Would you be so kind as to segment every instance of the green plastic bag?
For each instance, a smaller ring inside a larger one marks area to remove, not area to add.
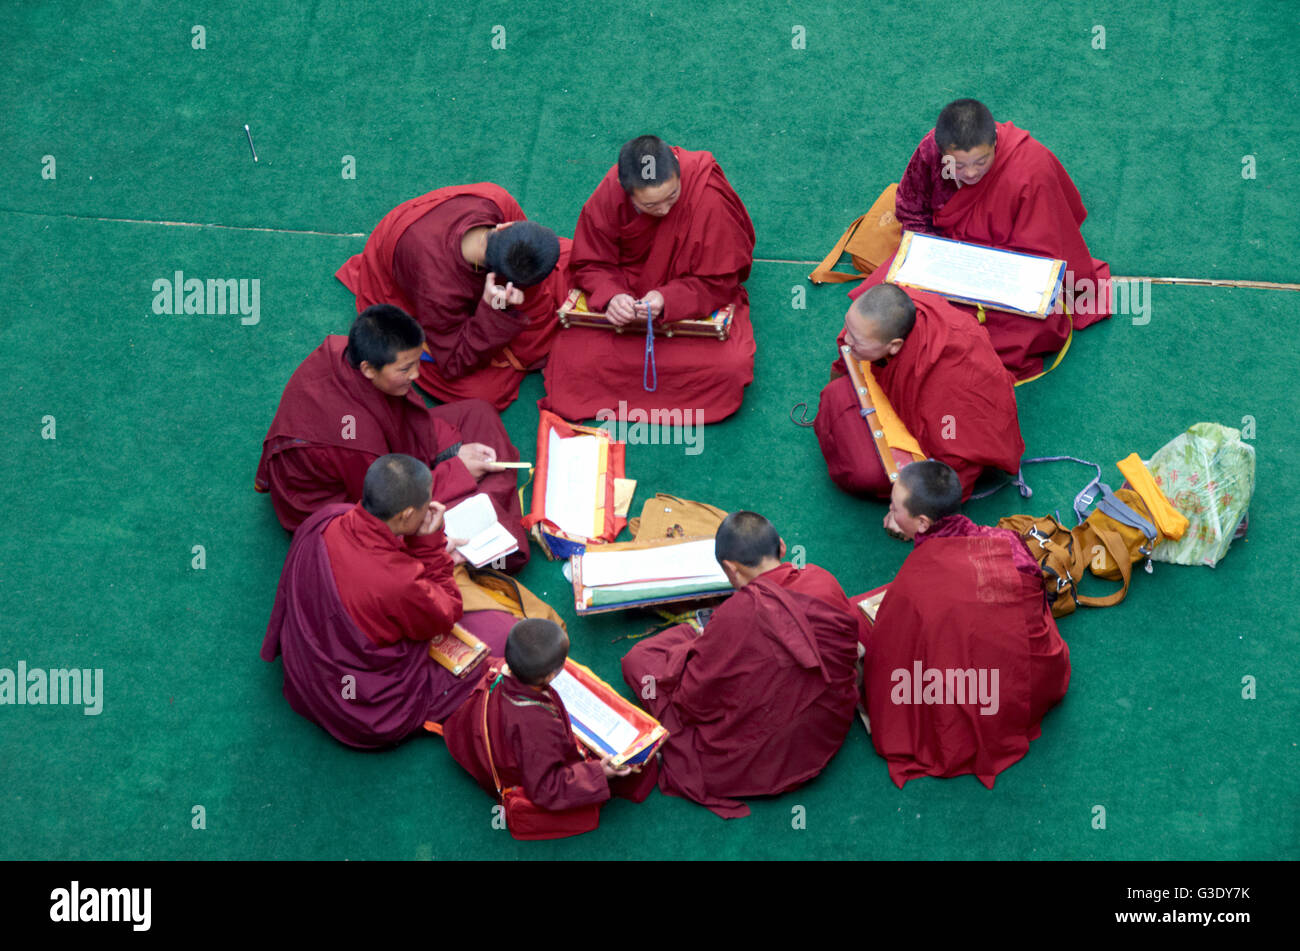
[[[1158,450],[1147,464],[1148,469],[1173,506],[1189,520],[1189,529],[1179,541],[1165,540],[1155,550],[1151,558],[1157,561],[1187,565],[1216,566],[1243,525],[1255,485],[1255,448],[1242,440],[1240,430],[1203,421],[1196,424]]]

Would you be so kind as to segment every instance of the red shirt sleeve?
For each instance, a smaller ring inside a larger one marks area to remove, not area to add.
[[[586,292],[589,308],[595,311],[603,311],[613,297],[622,293],[632,294],[631,283],[620,267],[613,263],[619,259],[619,248],[615,235],[615,224],[611,217],[612,212],[606,209],[605,183],[601,184],[583,207],[576,226],[571,259],[571,267],[574,283]]]
[[[419,563],[418,573],[410,584],[402,586],[396,596],[400,602],[393,607],[393,612],[402,622],[407,637],[412,640],[427,641],[437,634],[445,632],[463,615],[462,598],[453,576],[454,567],[450,553],[445,552],[446,538],[443,529],[427,535],[404,535],[404,546],[408,554]]]
[[[685,319],[703,319],[735,299],[740,282],[739,272],[727,275],[682,277],[672,280],[658,288],[665,300],[663,319],[668,322]]]
[[[939,156],[931,134],[927,134],[914,152],[899,183],[895,197],[895,215],[903,229],[928,234],[936,234],[933,222],[933,184],[941,171],[938,165]]]

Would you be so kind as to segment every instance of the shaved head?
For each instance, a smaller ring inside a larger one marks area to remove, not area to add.
[[[419,510],[429,502],[432,477],[429,469],[423,462],[405,454],[389,454],[376,459],[370,466],[364,479],[362,505],[367,512],[379,519],[387,521],[409,508]]]
[[[901,288],[892,284],[880,284],[869,289],[853,303],[849,311],[861,324],[860,328],[869,332],[870,336],[883,344],[896,339],[906,339],[915,324],[916,312],[915,304]]]
[[[935,142],[943,154],[956,151],[966,152],[984,146],[992,146],[996,143],[997,133],[995,120],[990,111],[983,103],[973,99],[962,99],[951,102],[941,111],[934,128]]]
[[[512,674],[523,683],[530,685],[540,685],[550,675],[561,669],[565,662],[569,645],[567,635],[562,627],[549,619],[531,618],[518,621],[510,630],[504,652],[506,662]]]

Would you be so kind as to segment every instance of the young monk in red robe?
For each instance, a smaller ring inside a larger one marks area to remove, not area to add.
[[[514,623],[505,645],[505,664],[494,663],[479,681],[473,696],[444,723],[443,734],[452,757],[495,797],[499,780],[502,790],[516,785],[533,804],[555,814],[548,828],[539,830],[538,838],[561,837],[595,829],[601,805],[614,794],[639,802],[647,798],[657,779],[657,765],[653,759],[645,769],[613,766],[610,755],[597,760],[587,756],[578,744],[562,699],[547,685],[563,670],[569,643],[564,628],[549,619],[531,618]]]
[[[1070,677],[1069,650],[1060,636],[1045,593],[1039,566],[1014,531],[976,525],[959,513],[960,487],[955,473],[941,462],[927,460],[904,467],[893,491],[886,527],[914,540],[914,548],[886,592],[864,646],[864,691],[873,745],[889,765],[890,778],[901,788],[910,778],[927,775],[945,777],[972,773],[990,789],[997,774],[1026,755],[1030,741],[1039,737],[1042,717],[1064,697]]]
[[[486,400],[502,411],[516,399],[522,378],[545,363],[558,329],[556,313],[568,293],[568,256],[571,242],[526,219],[521,207],[502,187],[489,183],[445,187],[399,205],[379,222],[362,252],[346,261],[335,276],[355,294],[358,313],[376,303],[394,304],[414,315],[427,333],[418,386],[442,402],[474,398]]]
[[[257,491],[270,493],[279,522],[291,532],[323,504],[359,501],[366,473],[373,460],[392,451],[414,456],[434,468],[434,496],[448,507],[480,491],[491,497],[499,521],[516,536],[520,550],[506,560],[507,569],[516,570],[528,562],[528,536],[523,530],[514,470],[503,470],[497,463],[519,459],[495,410],[479,399],[429,409],[412,389],[424,333],[410,316],[390,305],[377,305],[364,311],[354,322],[348,337],[329,336],[291,376],[265,440],[255,483]]]
[[[747,816],[750,810],[738,798],[778,794],[796,788],[818,775],[844,741],[855,712],[857,644],[863,622],[832,575],[812,564],[802,569],[781,562],[786,547],[771,522],[755,512],[732,512],[718,528],[715,555],[737,592],[715,610],[700,634],[681,624],[634,646],[621,663],[625,681],[670,734],[661,748],[661,791],[696,801],[724,818]]]
[[[676,336],[653,340],[653,362],[648,360],[645,331],[622,333],[589,328],[563,329],[543,376],[547,394],[539,405],[569,419],[594,418],[601,409],[617,410],[623,400],[629,410],[695,409],[699,422],[714,422],[735,412],[751,379],[755,346],[744,283],[751,269],[755,236],[748,213],[711,154],[671,147],[654,136],[642,136],[624,145],[618,159],[582,209],[575,233],[572,262],[573,282],[587,294],[589,309],[606,312],[614,326],[625,326],[648,308],[656,325],[705,317],[732,302],[737,306],[728,339]]]
[[[850,306],[842,335],[858,360],[872,361],[872,371],[895,411],[927,455],[953,466],[960,479],[962,500],[968,498],[982,470],[990,467],[1017,474],[1025,447],[1021,436],[1012,379],[979,326],[939,296],[885,283],[869,289]],[[814,427],[832,479],[845,491],[887,497],[892,489],[848,376],[838,376],[823,389]],[[845,373],[842,358],[831,365],[833,373]]]
[[[448,630],[461,617],[462,605],[442,524],[444,507],[431,499],[432,473],[419,459],[394,453],[377,459],[366,472],[362,502],[355,505],[329,504],[309,517],[295,534],[283,570],[261,655],[268,662],[283,656],[284,692],[292,708],[349,746],[368,749],[390,746],[421,729],[425,721],[443,721],[470,695],[475,678],[459,679],[428,655],[428,640]],[[480,632],[493,654],[502,655],[505,640]]]
[[[1059,308],[1044,321],[988,310],[984,326],[1001,359],[1018,381],[1042,373],[1044,356],[1062,349],[1072,327],[1079,330],[1109,316],[1109,266],[1091,256],[1080,230],[1087,213],[1073,181],[1053,153],[1026,132],[1009,123],[996,123],[986,106],[974,99],[952,101],[918,146],[900,182],[895,197],[895,214],[903,229],[1064,260],[1068,268],[1064,297],[1071,305],[1072,319]],[[883,282],[893,258],[875,270],[850,296]]]

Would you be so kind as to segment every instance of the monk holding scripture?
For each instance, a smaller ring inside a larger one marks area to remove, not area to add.
[[[852,348],[851,358],[869,363],[871,372],[892,407],[925,456],[941,460],[958,472],[962,500],[969,497],[979,475],[988,467],[1017,475],[1025,447],[1020,431],[1013,380],[999,360],[989,340],[974,321],[937,295],[884,283],[870,288],[850,305],[841,339]],[[814,427],[832,479],[847,492],[885,497],[893,490],[849,376],[839,375],[823,389]],[[833,373],[844,374],[843,356],[832,365]]]
[[[888,762],[891,779],[900,787],[914,777],[973,774],[990,789],[997,774],[1025,756],[1030,742],[1041,735],[1040,721],[1065,695],[1070,675],[1069,652],[1058,631],[1044,589],[1040,567],[1014,531],[976,525],[959,513],[961,487],[955,471],[938,461],[926,460],[902,468],[884,525],[914,542],[914,548],[887,589],[865,644],[863,663],[865,701],[873,745]]]
[[[807,782],[820,773],[844,741],[855,713],[857,644],[865,623],[831,574],[813,565],[802,568],[781,561],[786,547],[771,522],[755,512],[739,511],[726,516],[716,535],[715,554],[736,592],[712,613],[701,634],[682,624],[636,645],[621,663],[626,683],[670,734],[661,749],[660,790],[701,803],[723,818],[747,816],[750,810],[739,798],[783,793]]]
[[[1074,317],[1067,316],[1060,306],[1045,321],[986,309],[984,326],[1002,362],[1019,381],[1043,372],[1043,358],[1062,349],[1072,328],[1081,329],[1110,316],[1109,266],[1092,257],[1080,231],[1087,213],[1077,188],[1056,156],[1025,131],[1008,122],[997,123],[986,106],[974,99],[961,99],[947,105],[915,151],[899,183],[895,197],[894,214],[903,229],[1066,261],[1066,280],[1063,295]],[[850,294],[854,297],[884,280],[892,263],[892,256]]]
[[[284,692],[292,708],[348,746],[369,749],[391,746],[420,730],[427,721],[442,722],[471,694],[476,678],[458,678],[429,655],[428,640],[449,630],[462,617],[462,601],[442,525],[445,507],[431,499],[432,475],[420,459],[392,453],[379,458],[367,469],[361,503],[326,505],[308,518],[295,533],[283,570],[261,655],[268,662],[283,656]],[[480,635],[497,657],[504,653],[504,636]]]
[[[744,283],[751,270],[755,235],[748,213],[711,153],[673,148],[654,136],[641,136],[623,146],[616,166],[609,171],[581,210],[575,234],[571,267],[575,285],[586,294],[589,310],[606,313],[610,324],[623,328],[649,313],[651,324],[661,327],[686,319],[707,319],[714,311],[734,303],[736,311],[726,340],[678,335],[647,340],[645,331],[618,333],[611,330],[574,327],[562,331],[543,375],[547,393],[540,405],[568,419],[590,418],[625,401],[629,409],[695,409],[704,422],[714,422],[737,411],[752,375],[755,346]]]
[[[654,759],[645,768],[613,765],[611,754],[598,759],[581,751],[562,699],[548,685],[563,671],[568,650],[568,635],[558,623],[544,618],[529,618],[515,622],[505,644],[505,663],[494,663],[480,679],[472,697],[445,723],[443,734],[452,757],[488,792],[497,795],[500,788],[520,787],[527,798],[542,810],[528,838],[556,838],[588,831],[597,825],[601,806],[614,794],[640,803],[653,791],[658,770]]]
[[[485,400],[501,411],[514,401],[523,378],[546,362],[558,329],[556,314],[568,291],[567,265],[570,241],[529,220],[509,192],[491,183],[444,187],[401,204],[379,222],[362,252],[347,260],[335,276],[355,294],[358,313],[379,302],[396,305],[414,316],[426,332],[417,385],[442,402],[473,398]]]
[[[520,550],[506,559],[505,568],[516,571],[528,561],[528,538],[522,527],[515,472],[498,464],[519,459],[496,411],[483,400],[466,400],[429,409],[412,388],[424,342],[423,330],[408,314],[390,305],[375,305],[357,317],[347,337],[330,335],[290,377],[263,445],[254,488],[269,493],[279,522],[291,532],[324,504],[360,501],[367,471],[376,458],[394,451],[414,456],[434,470],[433,496],[449,507],[479,491],[491,497],[498,519],[516,538]]]

